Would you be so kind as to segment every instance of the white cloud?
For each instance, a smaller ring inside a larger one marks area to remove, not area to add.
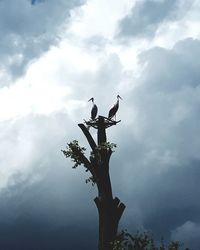
[[[1,60],[0,67],[0,71],[5,71],[13,77],[21,76],[24,72],[28,63],[39,56],[44,52],[48,50],[50,46],[57,43],[61,36],[63,29],[65,29],[69,20],[71,10],[81,4],[80,0],[64,1],[60,0],[55,2],[51,0],[40,2],[42,3],[32,5],[30,0],[20,0],[20,3],[10,0],[6,1],[4,0],[0,2],[0,32],[1,36],[0,49]],[[3,77],[1,80],[1,86],[6,84]]]
[[[54,157],[60,150],[61,145],[62,147],[61,141],[64,140],[64,136],[63,136],[67,122],[69,123],[70,119],[66,113],[64,113],[59,116],[59,115],[44,116],[40,115],[31,115],[13,120],[5,121],[0,123],[1,128],[0,137],[2,142],[0,148],[1,153],[0,156],[1,165],[0,172],[0,188],[7,186],[9,179],[14,174],[19,173],[25,177],[35,169],[33,168],[39,168],[48,163],[51,156],[48,156],[51,150]],[[66,130],[65,137],[69,132],[69,127],[67,132]],[[51,143],[53,139],[54,143]]]
[[[118,20],[124,16],[128,12],[130,8],[134,3],[134,1],[125,0],[121,1],[110,0],[109,2],[105,0],[100,1],[96,0],[89,0],[83,7],[73,11],[73,21],[70,30],[72,34],[84,39],[94,36],[104,37],[107,39],[111,39],[115,31]]]
[[[180,242],[184,242],[184,246],[186,247],[186,246],[191,248],[194,249],[198,249],[200,244],[200,238],[199,240],[200,230],[200,224],[191,221],[187,221],[182,225],[173,230],[171,234],[171,238],[174,240],[179,240]]]
[[[169,1],[163,0],[159,1],[155,0],[147,0],[149,1],[143,0],[145,1],[136,1],[136,4],[133,6],[132,11],[129,15],[123,18],[120,24],[120,31],[119,35],[122,36],[132,37],[143,36],[152,37],[154,36],[159,25],[167,19],[174,19],[177,15],[178,14],[174,11],[177,9],[177,5],[178,1]]]

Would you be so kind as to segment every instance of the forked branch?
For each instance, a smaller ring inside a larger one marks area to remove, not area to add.
[[[86,137],[91,148],[93,152],[94,152],[97,145],[96,144],[94,140],[88,130],[84,124],[78,124],[78,126],[79,126]]]

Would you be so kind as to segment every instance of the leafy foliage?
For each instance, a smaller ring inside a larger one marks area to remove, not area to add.
[[[62,151],[67,158],[72,158],[70,159],[74,162],[74,166],[71,168],[76,168],[80,165],[83,164],[86,168],[86,172],[89,170],[87,166],[87,163],[85,163],[85,159],[84,153],[86,150],[86,148],[82,147],[79,145],[77,140],[73,140],[72,142],[68,143],[67,144],[66,150],[62,150]],[[116,144],[108,142],[104,143],[103,143],[95,148],[95,152],[91,150],[90,159],[92,163],[92,160],[96,159],[96,163],[97,162],[101,160],[101,150],[107,150],[108,154],[110,150],[110,152],[114,152],[114,150],[112,149],[116,148]],[[92,185],[93,187],[96,183],[95,177],[93,176],[91,176],[84,181],[87,183],[92,183]]]
[[[84,151],[87,149],[83,147],[80,147],[77,140],[73,140],[73,141],[67,144],[66,150],[62,150],[62,151],[67,158],[72,158],[70,159],[74,162],[74,166],[71,168],[77,168],[79,165],[84,164],[83,161]],[[95,183],[95,178],[92,176],[91,176],[84,181],[87,183],[91,182],[92,184],[92,186],[94,186],[96,182]],[[86,166],[85,166],[86,168],[88,167]],[[85,170],[88,171],[88,169]]]
[[[157,245],[152,236],[145,232],[143,233],[139,233],[139,232],[134,235],[132,235],[129,233],[125,231],[122,231],[111,244],[113,250],[179,250],[183,249],[181,243],[177,241],[172,241],[167,245],[164,244],[163,240],[158,244]],[[187,247],[185,250],[189,250]]]
[[[103,144],[97,146],[96,149],[99,150],[103,149],[110,150],[113,152],[115,151],[113,149],[117,147],[118,146],[114,143],[106,142],[105,143],[101,143]]]
[[[95,159],[96,164],[97,162],[101,162],[102,158],[102,150],[107,152],[107,157],[109,154],[110,156],[113,151],[114,153],[114,148],[115,148],[118,146],[114,143],[107,142],[103,143],[97,146],[96,147],[94,151],[91,151],[90,156],[91,161]]]
[[[66,150],[62,150],[62,151],[67,158],[69,157],[74,162],[74,166],[71,168],[76,168],[80,165],[83,164],[82,159],[82,157],[81,156],[85,153],[83,152],[87,149],[83,147],[80,147],[77,140],[73,140],[73,141],[67,144]]]
[[[92,183],[92,187],[93,186],[96,184],[95,178],[92,176],[89,177],[89,178],[85,180],[86,184],[90,182]]]

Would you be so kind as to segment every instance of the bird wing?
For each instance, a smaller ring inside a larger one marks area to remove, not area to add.
[[[98,109],[95,103],[94,105],[91,112],[91,118],[94,119],[95,119],[96,115],[97,115]]]
[[[116,113],[118,110],[119,106],[118,102],[110,109],[108,117],[109,118],[111,119]]]
[[[115,114],[116,113],[115,110],[115,104],[110,110],[108,116],[108,118],[112,118]]]

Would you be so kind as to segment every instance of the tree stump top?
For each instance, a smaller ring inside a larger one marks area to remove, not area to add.
[[[116,121],[112,119],[110,119],[106,117],[102,116],[98,116],[96,119],[92,120],[92,119],[88,121],[84,120],[86,124],[87,125],[92,127],[96,129],[97,129],[101,126],[103,126],[105,129],[117,124],[118,123],[122,121],[120,120]]]

